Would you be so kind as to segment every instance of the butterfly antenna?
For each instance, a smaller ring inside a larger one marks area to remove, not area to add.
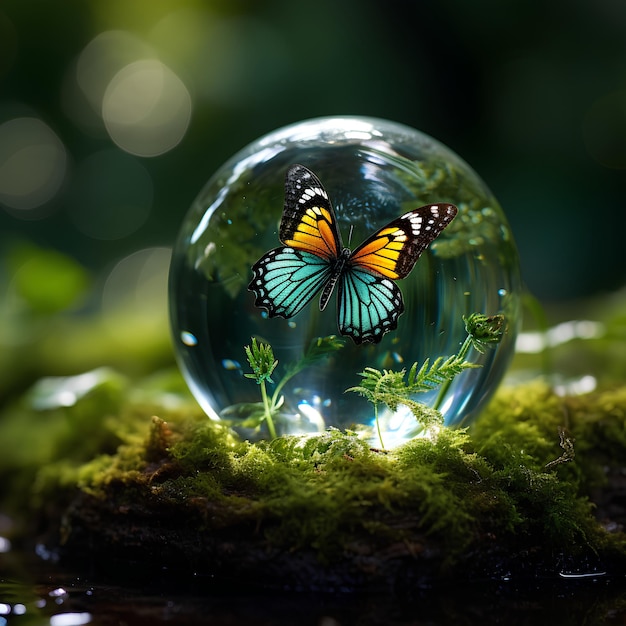
[[[351,245],[351,241],[354,228],[354,225],[352,224],[351,223],[350,227],[348,239],[348,247],[352,246]]]

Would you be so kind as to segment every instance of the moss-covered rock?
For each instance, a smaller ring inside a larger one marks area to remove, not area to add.
[[[127,436],[116,450],[59,472],[57,488],[66,491],[73,484],[71,502],[48,519],[48,539],[65,559],[87,558],[105,569],[129,560],[149,568],[166,567],[280,588],[307,589],[408,588],[443,580],[501,576],[521,578],[575,574],[626,573],[625,507],[616,505],[617,482],[626,453],[626,389],[613,389],[577,397],[559,397],[544,383],[535,382],[500,391],[472,432],[443,430],[431,439],[416,439],[390,451],[372,449],[354,433],[330,430],[318,436],[288,437],[254,444],[237,439],[227,427],[200,416],[162,409],[165,419],[135,414],[122,421],[149,424],[143,436]],[[48,494],[52,494],[54,470],[46,469]]]

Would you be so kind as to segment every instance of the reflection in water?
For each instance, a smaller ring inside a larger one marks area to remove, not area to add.
[[[618,581],[608,581],[597,577],[574,580],[562,579],[526,581],[479,581],[445,589],[414,589],[407,596],[383,590],[366,594],[332,594],[290,593],[240,587],[230,581],[225,585],[219,585],[212,579],[152,569],[149,574],[128,563],[115,569],[112,577],[94,576],[94,562],[73,571],[64,570],[48,562],[37,560],[32,553],[11,551],[0,563],[0,626],[14,623],[29,626],[80,626],[84,624],[123,624],[130,626],[165,624],[227,624],[231,626],[273,626],[285,624],[303,624],[309,626],[363,624],[370,626],[481,625],[487,623],[506,623],[513,626],[537,622],[557,626],[581,623],[580,618],[597,625],[622,623],[626,617],[624,606],[626,592]]]

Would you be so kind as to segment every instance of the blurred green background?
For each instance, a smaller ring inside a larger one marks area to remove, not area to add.
[[[620,289],[625,283],[624,238],[626,222],[626,4],[621,0],[474,0],[402,1],[322,0],[312,4],[285,0],[63,0],[4,0],[0,9],[0,367],[6,374],[0,390],[40,373],[73,372],[98,362],[134,361],[168,359],[165,290],[170,248],[190,203],[216,168],[247,143],[276,128],[301,119],[330,114],[373,115],[408,124],[439,139],[468,161],[491,187],[508,215],[520,249],[523,275],[530,290],[545,303],[563,303]],[[138,333],[155,335],[153,343],[134,341]],[[85,311],[94,314],[82,327]]]

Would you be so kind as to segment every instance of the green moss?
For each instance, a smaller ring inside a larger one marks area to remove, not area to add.
[[[591,504],[581,488],[596,471],[592,466],[574,471],[564,464],[548,469],[544,466],[559,455],[558,428],[568,414],[572,429],[585,414],[580,439],[607,439],[597,433],[594,424],[606,433],[605,421],[620,418],[624,427],[623,403],[626,394],[613,391],[587,398],[560,398],[539,382],[501,391],[472,432],[443,430],[433,439],[416,439],[388,453],[370,449],[355,433],[332,430],[315,437],[285,437],[256,445],[236,440],[224,426],[208,420],[190,420],[169,426],[156,419],[144,447],[123,446],[117,455],[97,459],[81,470],[81,488],[109,498],[111,483],[141,487],[132,493],[148,500],[157,496],[188,511],[212,511],[204,516],[203,531],[210,532],[247,521],[273,545],[289,550],[312,549],[326,562],[342,556],[357,536],[375,542],[386,540],[407,541],[416,534],[425,537],[441,551],[448,566],[476,547],[487,533],[505,543],[540,537],[555,552],[597,551],[612,540],[594,521]],[[625,453],[623,436],[606,444],[606,451]],[[596,414],[582,409],[594,405]]]
[[[186,422],[201,419],[201,412],[190,399],[179,374],[170,372],[153,376],[131,385],[129,379],[108,368],[100,368],[78,376],[66,377],[50,377],[42,379],[20,398],[5,407],[0,416],[0,478],[3,488],[2,508],[20,519],[27,518],[43,507],[53,506],[56,500],[71,494],[77,485],[93,488],[99,482],[94,477],[106,474],[115,477],[135,468],[146,453],[151,414],[158,412],[175,421]]]
[[[228,531],[283,551],[312,551],[321,563],[337,563],[364,548],[388,550],[390,545],[410,546],[419,553],[426,546],[437,555],[441,571],[451,571],[489,544],[512,553],[540,544],[554,554],[598,554],[610,551],[626,556],[623,534],[607,534],[595,520],[592,496],[608,482],[606,467],[620,468],[626,455],[626,388],[616,388],[581,396],[559,397],[545,383],[537,382],[501,389],[472,430],[442,430],[431,438],[415,439],[391,451],[372,449],[357,433],[332,429],[316,436],[285,437],[255,444],[239,440],[225,425],[206,419],[181,391],[177,380],[161,375],[132,388],[111,372],[71,406],[22,412],[25,428],[42,427],[39,451],[12,451],[5,445],[0,472],[20,478],[10,504],[29,513],[50,508],[50,502],[64,503],[77,489],[85,495],[118,508],[142,506],[144,511],[174,510],[181,523],[209,536]],[[564,429],[575,442],[575,459],[565,462],[558,432]],[[0,422],[0,435],[18,428],[17,417]]]

